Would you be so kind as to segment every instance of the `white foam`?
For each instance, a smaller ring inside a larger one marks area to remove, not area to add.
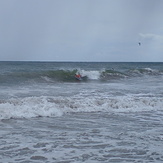
[[[150,68],[144,68],[144,70],[151,72],[153,72],[156,71]]]
[[[41,76],[42,79],[48,82],[52,82],[54,81],[50,78],[46,76]]]
[[[134,97],[130,96],[114,97],[89,97],[85,98],[79,97],[48,97],[42,96],[40,97],[33,97],[19,98],[11,99],[7,101],[1,101],[0,104],[0,119],[19,118],[26,118],[43,116],[50,117],[57,116],[61,116],[65,113],[70,112],[97,112],[101,111],[108,112],[134,112],[145,111],[158,110],[162,110],[163,102],[163,98],[149,97]]]
[[[27,98],[17,99],[12,99],[8,101],[4,101],[0,103],[0,117],[1,119],[18,118],[26,118],[42,116],[61,116],[62,114],[61,110],[57,109],[54,104],[49,103],[45,97],[25,97]]]
[[[88,71],[82,70],[80,71],[79,71],[81,75],[82,76],[86,76],[90,79],[94,80],[98,80],[100,77],[100,73],[101,75],[100,71]]]

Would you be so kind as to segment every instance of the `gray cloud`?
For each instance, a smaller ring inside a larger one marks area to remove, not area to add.
[[[134,1],[126,0],[77,0],[45,0],[2,0],[0,3],[0,60],[38,60],[61,61],[161,61],[163,49],[159,48],[159,54],[153,60],[153,56],[158,47],[155,42],[150,43],[150,47],[142,44],[141,49],[138,45],[138,41],[145,41],[151,32],[152,36],[150,37],[158,36],[162,37],[163,35],[162,31],[163,27],[162,15],[163,1],[159,0],[154,1],[152,0],[132,0]],[[162,42],[162,39],[157,39],[157,43]]]

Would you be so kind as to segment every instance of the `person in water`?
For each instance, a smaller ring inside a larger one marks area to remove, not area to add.
[[[75,77],[79,79],[80,77],[81,79],[81,77],[80,73],[76,73],[75,76]]]

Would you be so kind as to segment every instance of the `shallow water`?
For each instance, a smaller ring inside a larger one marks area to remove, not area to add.
[[[163,162],[163,124],[162,120],[163,116],[163,111],[158,112],[150,111],[152,112],[122,113],[104,113],[100,112],[96,113],[72,113],[59,117],[49,118],[45,117],[26,119],[10,119],[1,121],[0,129],[1,131],[0,137],[1,141],[0,146],[0,159],[4,162],[17,162],[21,163],[28,162],[44,162],[48,163],[53,162],[67,162],[65,163],[74,162],[107,162],[147,162],[145,163],[154,162]]]

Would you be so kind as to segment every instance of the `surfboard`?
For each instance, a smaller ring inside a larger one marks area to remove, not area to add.
[[[80,76],[75,75],[75,77],[76,79],[81,81],[82,79],[82,77]]]

